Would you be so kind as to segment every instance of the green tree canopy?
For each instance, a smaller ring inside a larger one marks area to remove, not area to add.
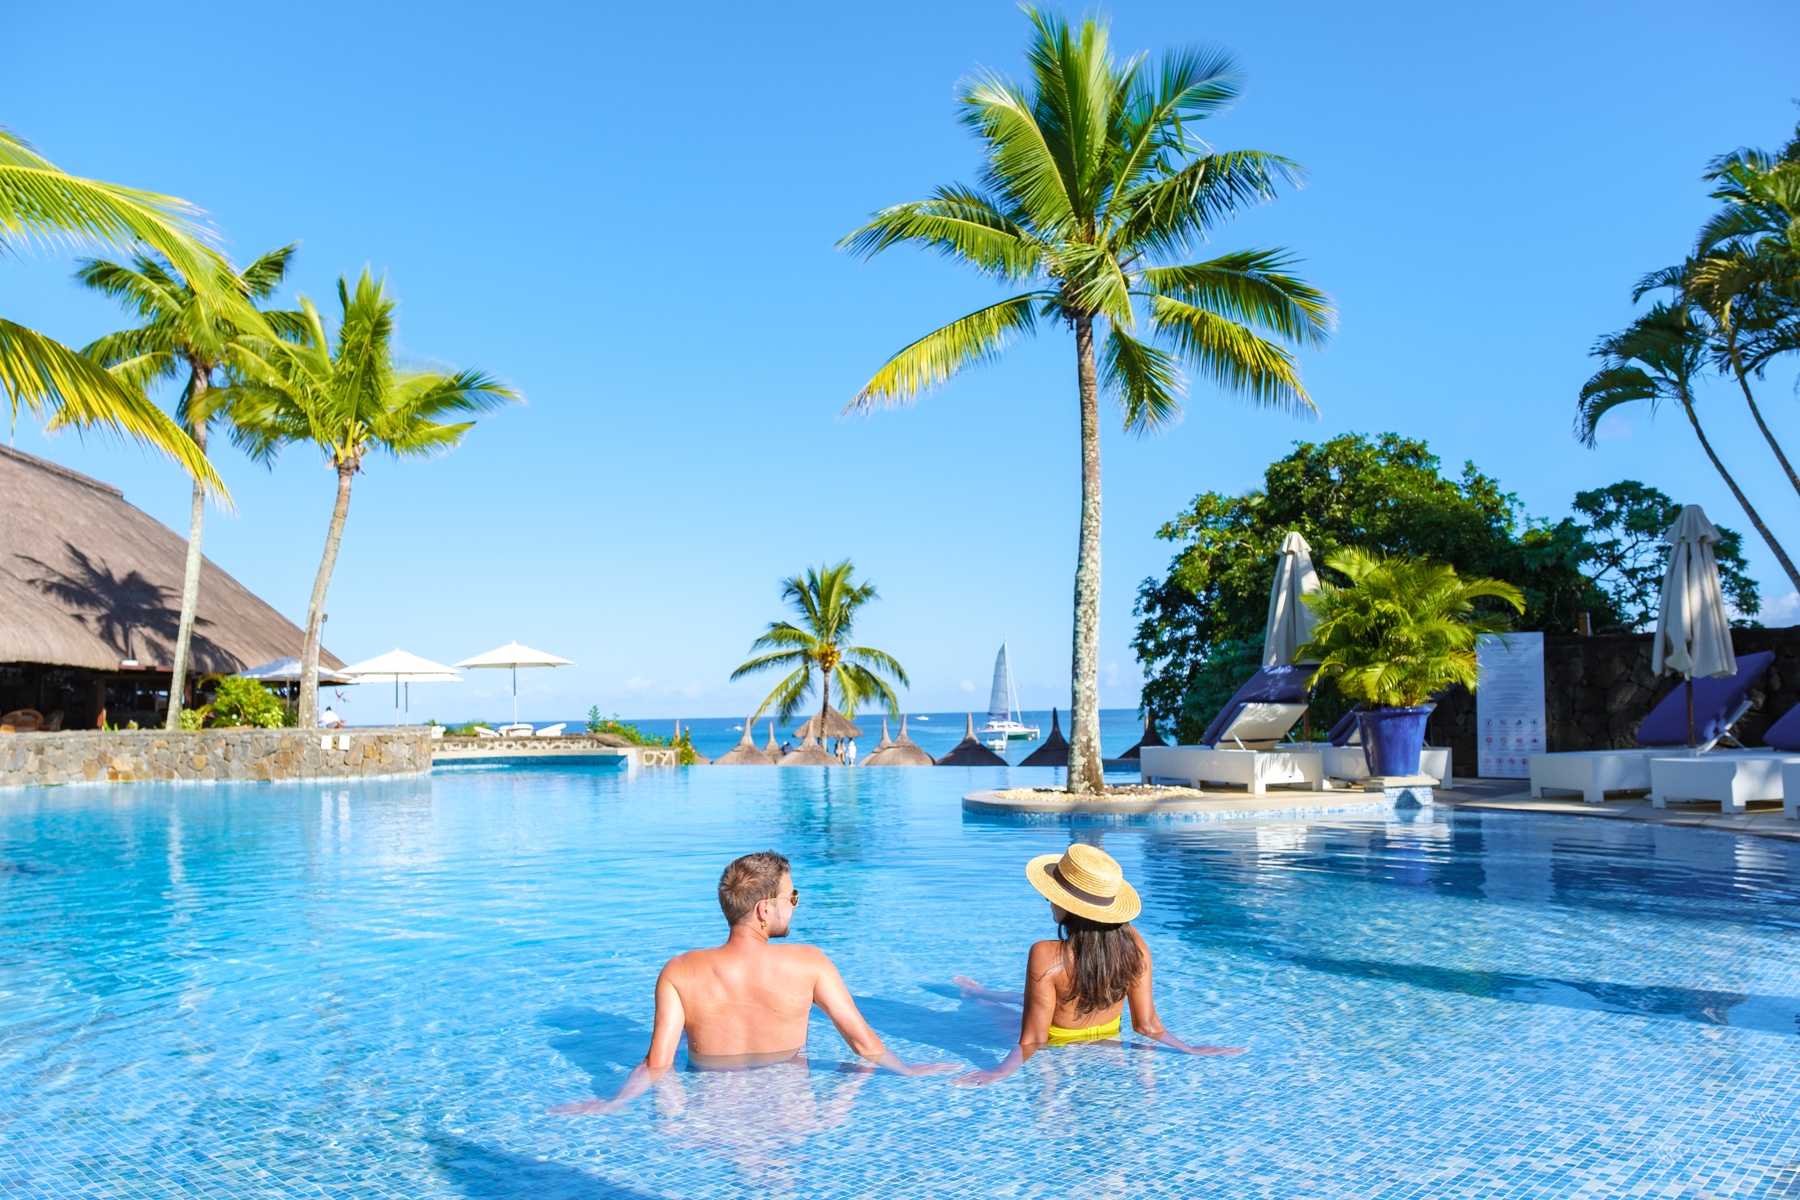
[[[1498,482],[1467,463],[1458,478],[1446,478],[1425,442],[1389,433],[1375,439],[1350,433],[1322,443],[1297,443],[1294,451],[1268,467],[1262,487],[1237,496],[1206,491],[1157,534],[1180,547],[1163,579],[1146,579],[1139,590],[1134,648],[1147,675],[1142,701],[1156,718],[1185,738],[1198,733],[1226,698],[1256,669],[1280,542],[1288,530],[1298,530],[1310,544],[1322,578],[1341,584],[1348,581],[1324,564],[1341,547],[1417,557],[1452,566],[1462,575],[1498,579],[1520,588],[1527,606],[1515,629],[1572,632],[1585,611],[1596,631],[1638,628],[1643,604],[1646,529],[1661,533],[1679,507],[1664,494],[1632,482],[1584,494],[1592,507],[1577,510],[1589,519],[1533,520]],[[1728,595],[1746,617],[1755,612],[1755,585],[1743,574],[1738,539],[1732,534],[1720,558]],[[1328,689],[1315,705],[1315,724],[1329,718],[1346,703]]]
[[[1583,570],[1613,601],[1613,623],[1595,626],[1595,633],[1651,630],[1657,618],[1669,547],[1662,537],[1681,512],[1682,505],[1657,489],[1629,479],[1603,488],[1577,493],[1573,507],[1586,521],[1584,533],[1588,546]],[[1733,624],[1752,624],[1761,606],[1758,584],[1748,573],[1740,533],[1718,525],[1721,537],[1714,549],[1726,600],[1736,611]]]

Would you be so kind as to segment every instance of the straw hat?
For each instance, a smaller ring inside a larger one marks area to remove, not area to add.
[[[1105,923],[1124,923],[1135,919],[1141,911],[1141,902],[1135,889],[1123,879],[1122,869],[1110,855],[1090,845],[1075,843],[1060,855],[1050,854],[1033,858],[1026,867],[1026,877],[1033,887],[1058,906],[1074,914]]]

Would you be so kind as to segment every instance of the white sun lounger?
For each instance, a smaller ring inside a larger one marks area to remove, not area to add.
[[[1368,778],[1369,774],[1366,757],[1360,743],[1337,747],[1325,743],[1316,750],[1323,760],[1322,772],[1325,778],[1354,781]],[[1447,784],[1451,780],[1452,768],[1451,748],[1426,746],[1421,750],[1420,773],[1438,779],[1441,784]]]
[[[474,726],[474,734],[479,738],[498,738],[500,735],[490,728],[483,726]]]
[[[1650,766],[1652,804],[1664,809],[1670,801],[1717,801],[1725,813],[1742,813],[1749,801],[1783,800],[1785,812],[1792,812],[1784,794],[1784,768],[1789,764],[1800,770],[1800,755],[1773,750],[1759,750],[1652,758]]]
[[[533,726],[527,723],[520,722],[503,726],[498,731],[498,735],[504,737],[524,736],[529,738],[533,733]]]
[[[1783,762],[1781,768],[1783,811],[1784,818],[1788,820],[1800,820],[1800,756]]]
[[[562,735],[567,723],[557,723],[536,729],[533,736],[542,737],[554,737]]]
[[[1144,782],[1173,781],[1199,786],[1209,783],[1245,786],[1251,794],[1262,795],[1269,786],[1302,785],[1315,789],[1323,788],[1322,760],[1316,750],[1296,749],[1259,750],[1194,746],[1146,746],[1140,750],[1140,772]]]

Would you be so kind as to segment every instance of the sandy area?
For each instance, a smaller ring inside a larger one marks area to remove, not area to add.
[[[997,799],[1012,801],[1045,801],[1064,800],[1072,802],[1085,802],[1127,801],[1134,802],[1202,798],[1207,794],[1191,787],[1133,784],[1129,785],[1109,785],[1103,794],[1074,796],[1062,788],[1016,788],[1001,790],[993,793]]]

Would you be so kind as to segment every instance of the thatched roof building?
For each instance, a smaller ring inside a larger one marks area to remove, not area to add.
[[[975,735],[972,714],[967,715],[965,738],[943,757],[936,760],[936,766],[1007,766],[1006,759],[978,741]]]
[[[794,732],[794,736],[803,739],[810,737],[822,740],[827,739],[850,739],[862,736],[863,730],[851,722],[834,708],[827,708],[826,713],[825,729],[821,734],[819,717],[816,713]]]
[[[887,767],[931,766],[935,764],[931,756],[909,738],[907,730],[907,718],[903,713],[900,735],[884,748],[880,747],[866,759],[861,761],[860,765]],[[884,741],[886,737],[886,726],[884,720]]]
[[[714,765],[773,765],[774,761],[764,751],[757,747],[753,739],[753,722],[747,718],[745,723],[742,737],[735,747],[714,761]]]
[[[116,724],[144,705],[153,716],[153,696],[166,697],[178,623],[186,539],[127,502],[120,490],[32,455],[0,446],[0,490],[9,510],[0,525],[0,708],[66,709],[65,728],[93,727],[105,707]],[[302,652],[303,631],[209,560],[203,566],[189,668],[193,676],[232,672]],[[321,666],[342,667],[337,657],[322,652]]]
[[[882,735],[876,747],[858,760],[858,765],[880,765],[880,756],[886,753],[893,745],[893,741],[890,735],[887,718],[883,717],[882,722]]]
[[[1140,759],[1140,750],[1146,746],[1162,746],[1167,745],[1155,727],[1152,715],[1147,711],[1145,715],[1143,735],[1139,742],[1124,752],[1119,757],[1119,761]]]
[[[1019,765],[1033,767],[1068,767],[1070,745],[1060,730],[1058,711],[1053,708],[1051,731],[1042,744],[1023,759]]]
[[[836,758],[822,748],[814,738],[808,736],[793,751],[782,757],[776,765],[786,767],[819,765],[824,766],[834,766],[841,765]]]
[[[769,721],[768,726],[768,739],[763,751],[768,757],[771,763],[778,763],[783,754],[776,736],[773,721]]]

